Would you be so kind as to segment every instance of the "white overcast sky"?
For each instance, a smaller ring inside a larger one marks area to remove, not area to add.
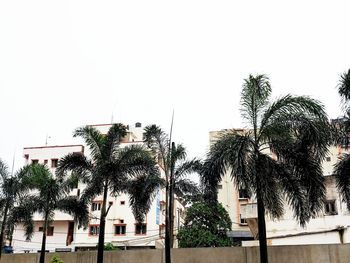
[[[109,123],[113,114],[115,122],[148,124],[157,123],[168,131],[172,112],[175,108],[174,139],[187,147],[190,157],[203,156],[208,148],[208,131],[242,126],[239,110],[239,98],[242,81],[251,73],[264,73],[269,76],[273,87],[273,98],[288,93],[299,95],[309,95],[323,102],[330,117],[334,118],[341,114],[336,86],[340,74],[350,67],[350,1],[261,1],[208,1],[204,0],[150,1],[69,1],[1,0],[0,5],[0,116],[1,120],[0,155],[10,166],[15,151],[17,169],[24,163],[22,152],[24,146],[41,146],[45,144],[46,133],[50,135],[49,145],[78,143],[71,135],[74,129],[84,124]]]

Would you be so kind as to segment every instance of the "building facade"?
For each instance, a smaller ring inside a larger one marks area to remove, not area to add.
[[[165,189],[160,189],[156,195],[150,210],[146,216],[144,222],[140,223],[135,220],[129,205],[129,199],[126,194],[122,194],[116,197],[109,195],[107,199],[107,204],[112,205],[106,219],[105,236],[105,243],[110,243],[123,249],[152,248],[162,248],[164,245],[165,221]],[[89,210],[90,222],[86,229],[78,228],[70,215],[57,211],[56,212],[54,219],[47,232],[47,250],[52,251],[65,251],[92,250],[96,248],[98,242],[99,224],[100,213],[102,204],[102,196],[98,196],[93,199]],[[46,164],[54,175],[59,159],[70,153],[90,155],[88,149],[82,145],[62,145],[60,146],[25,147],[24,152],[25,164],[37,163]],[[41,215],[34,215],[35,226],[33,238],[29,242],[25,241],[24,232],[23,227],[19,225],[14,231],[12,243],[15,252],[36,252],[41,249],[42,229],[43,222]],[[130,145],[143,143],[143,129],[141,123],[136,123],[133,127],[128,126],[128,133],[122,140],[120,147],[126,147]],[[178,225],[183,223],[184,206],[175,198],[174,222],[176,222],[175,231],[177,231]],[[103,124],[101,125],[92,125],[103,133],[107,133],[112,124]],[[78,187],[71,192],[72,195],[79,195],[84,189],[84,185],[79,183]],[[163,177],[165,173],[161,170]]]

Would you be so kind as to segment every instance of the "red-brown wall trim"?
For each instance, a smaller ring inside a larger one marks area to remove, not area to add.
[[[30,147],[25,147],[22,149],[35,149],[50,148],[56,148],[71,147],[78,147],[76,146],[82,147],[83,150],[84,148],[84,146],[82,145],[57,145],[53,146],[46,146]]]

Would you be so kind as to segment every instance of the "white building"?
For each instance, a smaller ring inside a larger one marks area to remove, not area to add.
[[[332,174],[334,165],[342,156],[345,150],[341,147],[331,147],[323,165],[323,170],[327,189],[325,206],[323,211],[315,218],[311,219],[305,228],[301,228],[293,216],[293,212],[290,207],[286,204],[284,216],[279,220],[273,220],[266,215],[266,224],[268,244],[273,245],[324,244],[350,243],[350,214],[346,207],[346,204],[341,201],[341,198],[336,188],[335,179]],[[223,204],[230,216],[233,223],[232,227],[233,231],[230,235],[242,240],[246,240],[250,236],[256,240],[251,241],[241,241],[243,246],[253,246],[258,245],[257,236],[258,231],[257,222],[257,212],[255,200],[248,198],[243,191],[236,188],[229,174],[225,173],[219,186],[218,195],[219,202]],[[213,144],[224,130],[210,132],[210,143]],[[240,133],[245,131],[239,128]],[[269,154],[273,157],[273,153]],[[246,233],[249,231],[250,235]]]
[[[107,203],[112,205],[106,219],[105,238],[105,243],[111,242],[116,246],[128,249],[139,248],[162,248],[164,243],[165,221],[165,190],[160,190],[142,224],[137,223],[129,206],[128,196],[124,194],[117,197],[108,196]],[[90,208],[90,221],[87,229],[78,229],[71,216],[67,214],[56,211],[55,217],[47,232],[47,250],[52,251],[63,250],[72,251],[90,249],[96,249],[98,241],[99,221],[102,202],[102,196],[98,196],[93,201]],[[26,147],[24,150],[25,164],[37,163],[47,164],[54,175],[59,159],[70,153],[75,153],[89,154],[86,148],[82,145],[62,145],[60,146]],[[12,244],[15,252],[22,252],[26,251],[33,252],[40,250],[41,246],[43,218],[36,214],[34,217],[35,224],[34,235],[30,242],[25,241],[24,232],[23,227],[19,226],[15,229]],[[143,129],[140,122],[134,126],[128,129],[128,133],[122,141],[121,148],[133,144],[143,144]],[[175,199],[175,223],[181,224],[184,207]],[[105,134],[112,124],[103,124],[101,125],[92,125]],[[83,190],[83,185],[79,184],[78,188],[72,191],[72,195],[79,195]],[[178,229],[177,224],[174,229]]]

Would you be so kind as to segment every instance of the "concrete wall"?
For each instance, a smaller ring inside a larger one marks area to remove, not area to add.
[[[309,245],[307,246],[279,246],[269,247],[269,263],[342,263],[349,262],[350,254],[350,245]],[[235,248],[207,248],[185,249],[173,249],[173,263],[210,263],[214,262],[227,263],[259,263],[259,247],[237,247]],[[158,250],[144,250],[105,252],[104,263],[164,263],[164,250]],[[75,253],[57,253],[64,263],[95,263],[96,257],[96,252],[79,252]],[[39,258],[39,254],[17,254],[15,255],[4,255],[1,260],[1,263],[37,263]],[[46,258],[46,262],[50,262],[53,254],[48,254]]]

